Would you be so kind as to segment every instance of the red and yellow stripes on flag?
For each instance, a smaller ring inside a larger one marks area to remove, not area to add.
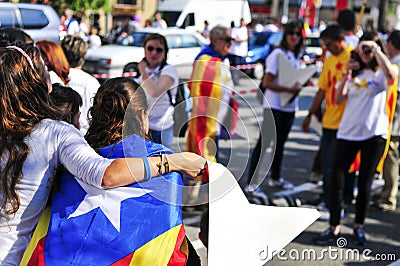
[[[122,259],[112,264],[114,266],[122,266],[129,265],[133,266],[162,265],[176,266],[181,265],[185,265],[188,257],[188,250],[187,243],[185,239],[185,232],[183,224],[181,224],[171,229],[152,240]]]
[[[26,265],[30,266],[39,265],[45,265],[44,256],[44,241],[47,234],[48,229],[50,220],[51,211],[51,207],[47,207],[42,214],[40,218],[31,240],[27,248],[21,261],[20,265]]]
[[[216,149],[215,143],[216,137],[217,119],[219,110],[220,102],[222,98],[222,88],[221,59],[212,57],[208,55],[204,55],[195,61],[190,82],[188,84],[190,91],[190,95],[193,100],[193,105],[191,117],[188,128],[187,151],[193,152],[201,155],[207,159],[212,161],[216,161],[215,155]]]
[[[185,238],[185,230],[183,224],[174,227],[150,241],[137,250],[113,264],[114,266],[131,265],[139,266],[156,265],[167,265],[172,266],[185,265],[188,257],[188,245]],[[50,221],[51,207],[47,207],[42,214],[32,238],[20,264],[29,266],[40,265],[45,265],[44,256],[44,243],[47,233]]]
[[[396,77],[393,81],[393,84],[390,84],[391,86],[388,92],[386,104],[386,112],[388,116],[389,120],[389,125],[388,132],[389,132],[384,152],[382,157],[377,167],[377,172],[381,173],[382,171],[383,173],[383,168],[384,162],[388,152],[390,144],[391,133],[393,124],[393,120],[396,106],[397,99],[398,77],[397,75]],[[395,67],[398,69],[396,65],[392,65]]]
[[[397,93],[398,83],[399,81],[397,76],[393,82],[393,83],[388,91],[387,95],[386,106],[386,112],[388,116],[389,120],[388,135],[384,152],[380,160],[376,169],[377,173],[381,173],[383,172],[383,168],[384,162],[388,152],[390,144],[391,133],[393,124],[393,120],[396,106],[397,98]],[[350,173],[359,170],[360,164],[361,154],[359,151],[356,157],[356,158],[351,166],[349,171]],[[396,67],[398,71],[398,67],[395,65],[392,66]]]

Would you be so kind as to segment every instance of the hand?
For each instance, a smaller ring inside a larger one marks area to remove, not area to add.
[[[311,115],[309,115],[303,120],[302,124],[302,128],[303,132],[310,132],[309,127],[311,120]]]
[[[172,171],[177,171],[182,172],[188,175],[193,178],[195,178],[199,175],[200,175],[207,165],[206,163],[206,159],[194,153],[188,152],[181,152],[183,153],[178,153],[167,155],[168,160],[170,164],[171,170]]]
[[[140,75],[142,75],[143,76],[146,72],[147,63],[144,59],[140,61],[138,65],[138,69],[140,73]]]
[[[302,87],[302,85],[298,82],[297,81],[289,91],[290,93],[297,94],[301,91]]]
[[[351,58],[347,64],[346,69],[347,67],[346,73],[350,73],[351,75],[352,71],[353,70],[358,70],[360,67],[360,63],[356,60],[352,59]]]
[[[360,49],[364,49],[362,48],[369,47],[371,49],[373,49],[377,47],[378,45],[375,41],[371,41],[372,40],[368,41],[361,41],[358,46],[359,48]]]

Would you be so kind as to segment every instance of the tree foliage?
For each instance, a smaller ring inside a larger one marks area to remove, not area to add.
[[[101,9],[105,11],[106,12],[111,10],[110,4],[110,0],[61,0],[61,6],[65,5],[69,8],[75,11],[86,12],[84,11],[91,10],[95,11]]]

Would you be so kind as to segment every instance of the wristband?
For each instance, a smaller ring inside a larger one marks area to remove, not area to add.
[[[372,50],[372,51],[375,55],[378,51],[381,51],[381,49],[379,45],[376,45]]]
[[[151,178],[151,172],[149,162],[147,157],[142,157],[142,159],[144,163],[145,175],[144,174],[145,178],[144,181],[149,181]]]

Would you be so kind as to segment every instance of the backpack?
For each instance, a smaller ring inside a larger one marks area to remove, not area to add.
[[[167,91],[170,101],[171,104],[174,108],[174,112],[173,116],[174,122],[174,136],[180,137],[184,137],[187,130],[189,117],[188,107],[189,107],[188,101],[188,97],[187,97],[185,92],[186,88],[184,83],[182,83],[178,85],[177,89],[177,93],[174,99],[171,94],[171,90]]]

